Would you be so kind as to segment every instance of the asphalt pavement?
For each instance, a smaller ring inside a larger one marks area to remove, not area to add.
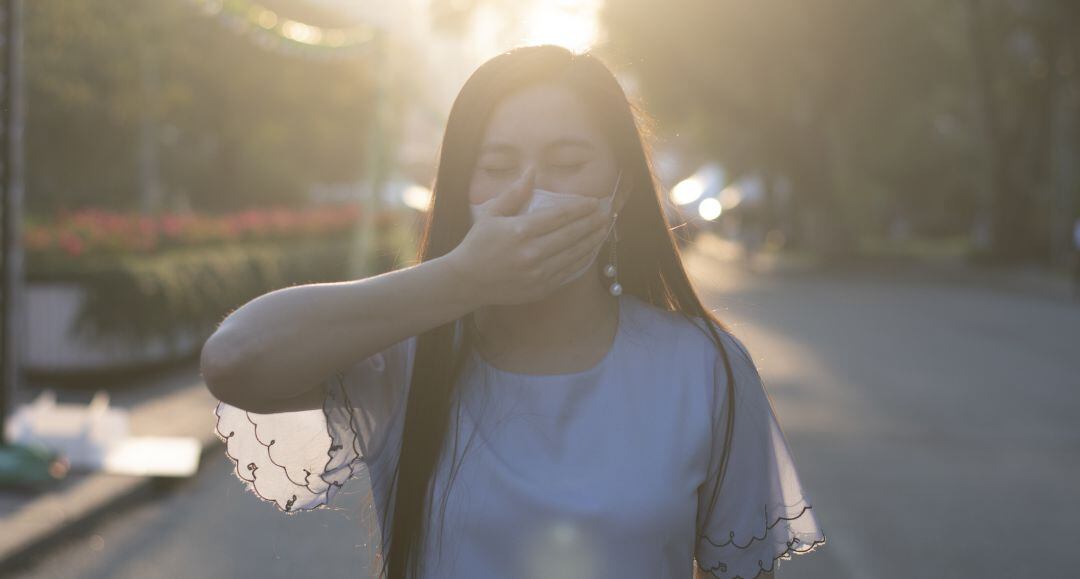
[[[921,577],[1073,577],[1068,557],[1080,538],[1080,420],[1080,304],[980,282],[965,283],[906,272],[823,272],[797,268],[751,268],[733,258],[728,248],[708,240],[685,255],[695,283],[707,302],[746,344],[756,360],[828,540],[824,548],[780,563],[777,577],[883,579]],[[148,493],[89,528],[53,545],[14,574],[15,578],[364,577],[375,547],[365,500],[369,488],[362,477],[351,481],[337,498],[337,509],[286,516],[241,488],[224,453],[210,451],[197,478]]]

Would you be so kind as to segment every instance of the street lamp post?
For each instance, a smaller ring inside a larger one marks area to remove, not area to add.
[[[11,444],[7,437],[7,421],[15,404],[15,395],[20,385],[19,337],[25,330],[25,308],[21,308],[23,273],[23,253],[21,243],[21,227],[23,192],[23,129],[24,125],[22,57],[22,0],[1,0],[0,5],[0,48],[3,54],[0,64],[0,213],[0,255],[2,259],[0,289],[0,366],[0,484],[24,487],[48,485],[65,476],[67,471],[66,460],[56,452],[39,445]]]
[[[14,395],[19,385],[19,357],[17,337],[22,309],[18,307],[21,296],[21,283],[23,276],[23,254],[20,241],[23,191],[23,152],[22,148],[23,118],[21,47],[22,43],[21,17],[22,0],[3,0],[2,31],[3,67],[0,77],[2,85],[0,109],[0,186],[0,211],[2,215],[2,234],[0,238],[3,260],[2,298],[0,302],[0,316],[2,323],[0,330],[0,379],[2,383],[0,390],[0,441],[6,442],[6,420],[14,404]]]

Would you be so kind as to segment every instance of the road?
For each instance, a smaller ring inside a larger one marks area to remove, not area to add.
[[[828,541],[819,551],[781,562],[777,577],[886,579],[920,577],[1067,577],[1068,559],[1080,536],[1080,305],[1012,293],[896,275],[781,273],[760,274],[720,260],[713,251],[688,251],[687,261],[700,293],[749,348],[760,369]],[[197,478],[155,499],[140,502],[59,547],[18,576],[27,578],[320,577],[362,577],[370,559],[369,529],[361,509],[367,488],[363,479],[353,480],[339,497],[339,510],[284,516],[245,492],[230,472],[231,462],[215,452]]]
[[[201,465],[199,477],[147,500],[140,500],[80,536],[65,540],[64,544],[47,553],[31,567],[13,576],[30,578],[99,579],[254,578],[267,579],[362,577],[370,559],[361,501],[366,479],[356,479],[335,498],[338,510],[309,512],[286,516],[243,489],[232,473],[233,462],[216,452]]]
[[[921,577],[1074,577],[1062,555],[1073,551],[1080,536],[1080,368],[1080,305],[983,288],[888,276],[790,274],[761,276],[731,267],[720,268],[698,254],[689,261],[703,296],[747,343],[758,364],[828,539],[822,551],[781,563],[781,572],[800,577],[904,578]]]

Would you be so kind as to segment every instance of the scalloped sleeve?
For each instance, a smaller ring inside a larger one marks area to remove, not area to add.
[[[717,329],[725,342],[735,381],[735,413],[730,452],[724,479],[715,503],[710,503],[719,472],[726,432],[725,418],[728,404],[727,377],[722,356],[717,351],[710,367],[713,377],[714,397],[720,404],[714,404],[712,448],[707,479],[698,489],[698,533],[694,556],[702,570],[716,577],[752,579],[762,572],[773,571],[781,559],[790,560],[794,554],[807,553],[825,543],[825,535],[817,520],[808,492],[801,483],[792,454],[755,364],[743,343],[726,331]]]
[[[246,488],[263,500],[273,502],[280,510],[290,513],[327,506],[338,490],[361,469],[380,458],[383,448],[395,434],[411,375],[416,339],[413,335],[324,379],[321,386],[324,396],[322,409],[266,414],[253,413],[219,401],[216,407],[216,434],[224,442],[226,454],[235,462],[235,472]]]

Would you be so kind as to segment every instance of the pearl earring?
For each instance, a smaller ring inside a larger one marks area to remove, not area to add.
[[[613,227],[612,233],[613,237],[610,247],[608,263],[604,268],[603,272],[606,277],[612,278],[613,282],[609,288],[610,295],[619,296],[622,292],[622,287],[618,281],[617,276],[617,269],[616,265],[617,261],[616,247],[618,239],[617,229],[614,225],[615,220],[617,220],[617,212],[613,214]]]

